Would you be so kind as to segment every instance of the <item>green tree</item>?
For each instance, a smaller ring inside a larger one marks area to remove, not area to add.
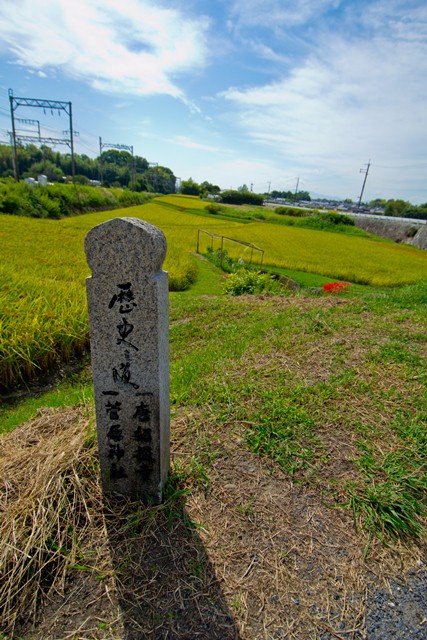
[[[311,197],[308,191],[302,190],[303,191],[299,191],[294,195],[294,199],[297,201],[311,201]]]
[[[208,182],[209,181],[205,181],[200,184],[200,193],[203,194],[219,194],[221,190],[219,186]]]
[[[406,212],[410,209],[412,205],[410,203],[400,199],[397,200],[389,199],[385,205],[384,214],[388,216],[404,217]]]
[[[248,204],[262,206],[264,199],[262,195],[253,193],[249,191],[228,190],[221,193],[222,202],[230,204]]]
[[[200,186],[198,183],[194,182],[192,178],[191,177],[187,180],[183,180],[181,183],[180,191],[182,194],[193,195],[200,195]]]
[[[375,199],[370,201],[369,203],[369,207],[374,208],[380,207],[384,208],[386,206],[386,202],[388,202],[384,199],[378,198]]]
[[[149,190],[158,193],[168,194],[169,193],[175,193],[175,189],[176,179],[173,173],[169,168],[161,166],[152,166],[142,175],[146,176],[147,182],[150,186]]]
[[[24,176],[30,176],[36,178],[40,175],[46,175],[49,181],[61,181],[63,174],[62,170],[58,167],[50,160],[44,160],[32,164],[28,171],[23,173]]]
[[[0,175],[3,177],[7,177],[13,175],[13,170],[11,148],[6,145],[0,145]]]

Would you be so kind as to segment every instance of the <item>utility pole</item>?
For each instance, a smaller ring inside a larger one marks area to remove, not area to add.
[[[9,89],[9,97],[11,113],[11,117],[12,131],[10,134],[11,139],[12,155],[12,160],[14,175],[16,182],[19,182],[19,170],[17,157],[16,136],[15,119],[14,115],[13,100],[13,93],[11,89]]]
[[[102,139],[103,138],[99,137],[99,150],[100,148],[99,155],[99,174],[101,185],[103,184],[103,169],[101,156],[102,152]]]
[[[20,97],[14,97],[12,89],[9,89],[9,95],[12,130],[11,134],[13,163],[15,180],[19,182],[19,170],[17,152],[17,140],[21,141],[36,142],[48,144],[65,144],[70,147],[71,151],[72,166],[73,184],[75,181],[74,145],[73,139],[72,106],[71,102],[43,99]],[[21,106],[35,108],[43,108],[45,114],[47,109],[50,109],[52,116],[55,109],[59,116],[62,110],[69,116],[69,130],[70,134],[69,138],[62,138],[44,137],[40,136],[40,129],[38,136],[32,136],[17,134],[15,122],[15,111]]]
[[[251,193],[253,190],[253,183],[251,183],[250,188]]]
[[[153,176],[153,181],[152,185],[155,191],[156,193],[159,185],[159,175],[157,171],[152,174]],[[149,169],[152,168],[158,167],[158,163],[156,162],[149,162],[148,165]]]
[[[371,164],[370,159],[366,166],[366,169],[361,168],[359,173],[364,173],[365,175],[358,203],[357,208],[357,212],[360,208],[361,202],[369,171]]]
[[[294,201],[296,201],[296,200],[298,189],[300,177],[295,178],[297,179],[295,191],[294,197]]]
[[[268,194],[270,193],[271,183],[271,181],[269,181],[268,184]]]

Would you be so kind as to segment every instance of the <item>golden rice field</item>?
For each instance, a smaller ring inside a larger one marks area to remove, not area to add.
[[[323,231],[322,232],[295,227],[279,227],[258,222],[242,225],[233,231],[235,238],[253,243],[265,250],[264,261],[266,265],[316,273],[325,276],[361,284],[368,284],[374,286],[396,286],[419,281],[427,277],[427,252],[415,248],[411,246],[385,242],[378,242],[372,239]],[[225,244],[231,255],[243,254],[241,250]]]
[[[173,194],[175,195],[160,196],[154,201],[163,203],[168,204],[181,208],[198,210],[202,210],[206,207],[207,203],[206,201],[200,200],[200,198],[196,196],[192,196],[181,194]]]
[[[167,196],[136,207],[57,220],[39,219],[0,215],[1,262],[0,267],[0,302],[2,311],[0,318],[0,385],[10,387],[22,377],[27,378],[38,368],[48,368],[58,357],[67,357],[87,345],[88,337],[85,289],[85,280],[90,274],[85,257],[83,244],[86,232],[94,226],[114,217],[127,216],[139,217],[161,228],[168,240],[168,252],[164,267],[168,271],[173,289],[182,289],[195,277],[196,263],[190,252],[196,249],[198,228],[256,244],[265,251],[264,264],[317,273],[333,278],[381,286],[391,286],[427,279],[427,253],[410,247],[344,235],[256,222],[242,223],[197,215],[182,208],[201,209],[206,205],[196,198],[181,196]],[[242,256],[242,247],[226,242],[225,247],[236,257]],[[206,235],[199,246],[203,253],[210,242]]]

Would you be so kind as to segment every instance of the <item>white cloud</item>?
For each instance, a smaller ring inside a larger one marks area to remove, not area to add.
[[[194,140],[188,137],[177,135],[172,140],[173,143],[183,147],[193,149],[205,151],[213,153],[217,153],[224,150],[217,147],[204,144]]]
[[[85,81],[95,89],[115,93],[122,92],[135,95],[165,94],[187,101],[175,80],[178,74],[187,73],[205,64],[207,51],[204,41],[208,23],[207,18],[189,19],[176,10],[161,8],[150,0],[58,0],[2,0],[0,7],[0,48],[11,52],[19,64],[42,71],[49,67],[60,67],[69,76]]]
[[[247,41],[247,46],[257,55],[261,58],[270,61],[281,64],[285,63],[289,63],[290,59],[289,57],[277,52],[271,47],[262,42],[257,40]]]
[[[258,0],[234,0],[231,13],[240,25],[254,27],[265,26],[270,27],[285,26],[289,27],[294,25],[303,24],[327,11],[327,10],[336,8],[341,4],[341,0],[265,0],[261,2]]]
[[[361,14],[360,19],[363,24],[390,39],[398,38],[399,40],[416,41],[425,41],[427,34],[427,6],[419,0],[376,0],[378,1],[367,5],[364,12]]]
[[[427,43],[422,37],[426,24],[411,22],[411,29],[399,13],[389,17],[396,27],[394,37],[378,33],[369,39],[358,39],[349,35],[319,34],[318,44],[307,59],[298,62],[289,73],[268,84],[247,89],[231,88],[220,94],[236,108],[238,121],[241,127],[252,140],[267,148],[285,164],[292,162],[296,170],[314,178],[323,174],[323,180],[328,175],[341,176],[354,172],[356,184],[359,166],[371,159],[381,165],[423,162],[427,161],[427,86],[424,81],[427,76]],[[420,166],[419,175],[426,169]],[[406,25],[404,29],[395,25]],[[410,30],[411,38],[406,37]]]

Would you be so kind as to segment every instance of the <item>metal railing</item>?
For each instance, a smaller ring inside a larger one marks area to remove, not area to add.
[[[238,240],[228,237],[213,233],[202,229],[198,229],[197,244],[197,253],[200,253],[199,249],[200,243],[200,234],[203,233],[209,236],[211,240],[211,249],[213,250],[214,239],[221,239],[221,244],[220,249],[222,253],[224,250],[224,240],[234,243],[239,244],[251,249],[249,264],[252,264],[253,254],[255,250],[261,253],[260,267],[263,263],[264,251],[255,245],[251,243],[244,241]]]

